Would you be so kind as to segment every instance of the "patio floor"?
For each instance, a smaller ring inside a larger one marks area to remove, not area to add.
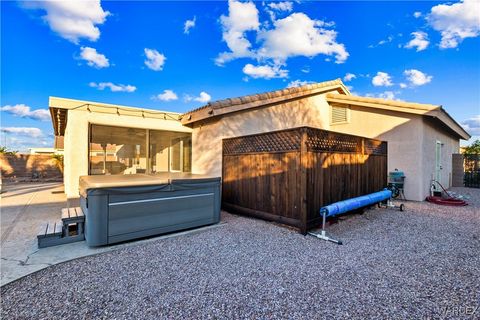
[[[317,318],[474,318],[480,316],[480,234],[480,189],[456,189],[457,193],[470,194],[470,206],[458,208],[437,206],[421,202],[407,202],[407,211],[379,209],[371,210],[362,215],[350,215],[328,228],[330,232],[345,242],[343,246],[328,243],[270,223],[223,213],[222,220],[227,223],[221,227],[167,239],[145,242],[96,255],[82,258],[52,266],[1,287],[1,313],[4,318],[113,318],[121,319],[196,318],[287,318],[294,319]]]

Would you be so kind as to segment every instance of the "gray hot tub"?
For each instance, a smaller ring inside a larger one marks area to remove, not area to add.
[[[151,175],[144,174],[99,176],[80,176],[80,203],[86,219],[85,224],[85,238],[89,246],[101,246],[128,240],[197,227],[220,222],[220,178],[216,178],[184,173],[164,173]]]

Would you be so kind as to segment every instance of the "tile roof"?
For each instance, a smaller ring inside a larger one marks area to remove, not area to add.
[[[390,106],[404,108],[421,110],[426,111],[430,111],[439,109],[442,107],[437,105],[416,103],[408,102],[397,100],[391,100],[379,98],[364,97],[358,96],[336,94],[332,93],[329,93],[326,95],[327,99],[339,99],[346,100],[354,102],[360,102],[374,104],[378,104],[386,106]]]
[[[308,94],[319,89],[331,87],[338,87],[346,94],[351,94],[340,79],[334,79],[336,80],[327,81],[304,85],[304,86],[288,88],[257,94],[242,96],[243,97],[230,98],[211,102],[201,107],[188,111],[181,116],[182,118],[186,116],[206,109],[213,110],[249,104],[255,104],[255,106],[277,102],[280,98],[289,99]]]

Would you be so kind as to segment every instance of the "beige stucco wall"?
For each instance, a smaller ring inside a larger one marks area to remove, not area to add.
[[[329,106],[323,94],[303,99],[296,100],[273,106],[229,115],[218,120],[208,122],[208,124],[195,126],[192,135],[192,172],[221,176],[222,172],[222,139],[226,138],[277,130],[308,125],[319,128],[325,128],[328,124],[328,119]]]
[[[68,110],[68,122],[65,130],[64,165],[64,178],[65,192],[69,198],[78,197],[78,187],[79,177],[88,174],[88,140],[89,124],[97,124],[136,128],[162,130],[166,130],[182,132],[192,132],[190,128],[182,126],[180,122],[175,120],[163,120],[163,119],[123,115],[90,112],[83,110]]]
[[[318,96],[297,100],[274,106],[230,115],[202,125],[195,125],[192,138],[193,144],[193,149],[192,153],[194,173],[202,173],[221,176],[222,164],[222,139],[225,138],[307,125],[313,127],[388,141],[388,171],[392,171],[396,168],[406,173],[405,194],[407,199],[421,201],[429,192],[431,166],[434,161],[435,153],[429,147],[423,148],[431,139],[435,139],[437,129],[425,125],[424,116],[378,109],[373,112],[371,108],[350,106],[348,123],[331,125],[330,120],[331,108],[323,94]],[[459,141],[442,134],[443,141],[448,141],[444,149],[445,177],[451,172],[451,160],[447,159],[458,146]]]
[[[423,181],[430,181],[435,178],[436,158],[436,143],[437,141],[441,142],[441,158],[440,162],[441,166],[440,175],[440,182],[446,189],[452,185],[452,154],[459,152],[459,140],[453,138],[445,128],[436,124],[430,119],[424,119],[423,134]],[[429,193],[429,188],[427,188],[425,192]]]
[[[376,110],[373,113],[371,108],[350,106],[350,120],[348,124],[330,125],[329,130],[345,133],[358,135],[381,140],[388,142],[388,172],[397,169],[405,172],[405,195],[407,199],[414,200],[424,200],[423,191],[425,182],[421,178],[423,173],[421,160],[422,158],[422,147],[423,125],[422,116],[385,110]]]

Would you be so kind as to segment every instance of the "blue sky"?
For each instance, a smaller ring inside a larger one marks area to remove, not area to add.
[[[172,111],[183,112],[209,101],[284,88],[290,86],[341,78],[354,94],[441,105],[477,139],[480,135],[480,1],[466,0],[462,2],[409,1],[405,2],[290,1],[276,2],[219,1],[169,2],[88,1],[80,2],[1,2],[1,144],[17,150],[53,145],[52,127],[47,109],[49,95]]]

